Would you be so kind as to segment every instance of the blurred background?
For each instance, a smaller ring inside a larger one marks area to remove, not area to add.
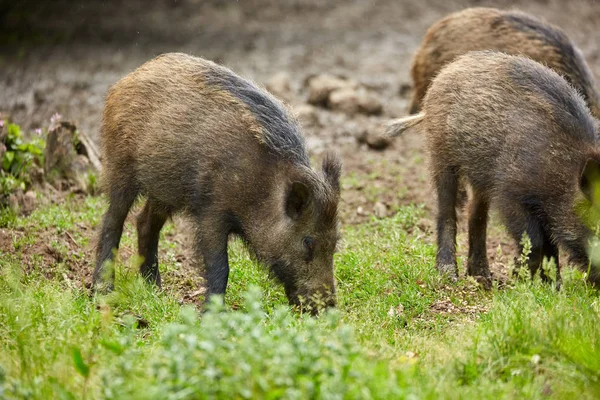
[[[277,74],[286,76],[291,90],[286,99],[293,105],[303,100],[303,83],[308,76],[324,72],[341,74],[366,84],[379,95],[384,105],[384,114],[403,114],[408,92],[410,59],[428,27],[447,13],[470,6],[489,6],[521,9],[562,27],[582,49],[596,76],[600,75],[600,2],[591,0],[496,1],[432,0],[172,0],[37,1],[1,0],[0,5],[0,111],[8,113],[26,128],[35,128],[45,123],[55,111],[76,120],[82,128],[96,135],[105,92],[110,85],[143,62],[162,52],[182,51],[214,60],[262,83],[266,83]]]
[[[147,60],[163,52],[181,51],[214,60],[263,85],[291,105],[303,124],[311,154],[318,156],[324,149],[334,149],[343,156],[345,167],[344,222],[358,222],[372,215],[389,216],[398,205],[413,203],[432,203],[422,151],[422,138],[417,134],[409,134],[398,139],[393,149],[378,153],[369,150],[356,139],[379,128],[389,118],[405,115],[410,93],[409,69],[412,56],[430,25],[448,13],[471,6],[491,6],[504,9],[520,9],[560,26],[582,50],[596,77],[600,77],[600,0],[471,1],[461,0],[245,0],[241,1],[225,0],[33,1],[1,0],[0,8],[0,111],[28,131],[48,126],[51,116],[57,112],[93,138],[97,139],[105,94],[109,86]],[[353,87],[359,87],[368,107],[354,107],[345,103],[339,108],[310,104],[309,78],[329,73],[348,80]]]

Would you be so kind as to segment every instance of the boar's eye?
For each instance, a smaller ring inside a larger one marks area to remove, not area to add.
[[[313,259],[314,253],[314,239],[311,237],[304,237],[303,242],[303,246],[306,253],[306,261],[310,261]]]

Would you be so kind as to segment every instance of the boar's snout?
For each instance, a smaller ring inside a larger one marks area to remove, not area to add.
[[[336,301],[335,284],[325,285],[322,284],[312,288],[308,285],[297,290],[289,291],[287,294],[290,305],[297,307],[303,312],[308,312],[315,316],[322,310],[336,306]]]

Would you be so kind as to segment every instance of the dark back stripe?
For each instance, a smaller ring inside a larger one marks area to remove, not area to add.
[[[569,38],[560,30],[535,19],[521,14],[515,13],[513,14],[504,14],[501,18],[509,23],[519,30],[526,33],[532,38],[540,40],[557,49],[561,57],[562,68],[567,75],[565,77],[582,95],[588,104],[595,99],[594,93],[589,93],[590,90],[595,90],[593,78],[584,60],[575,48]]]
[[[203,74],[207,84],[217,86],[227,91],[246,105],[264,130],[263,140],[267,148],[274,154],[309,166],[309,160],[303,136],[301,134],[299,126],[294,119],[290,117],[284,105],[266,91],[259,88],[251,82],[240,77],[224,67],[210,68]]]
[[[509,73],[511,79],[525,90],[541,96],[551,104],[555,122],[563,131],[575,134],[585,140],[595,142],[596,139],[593,120],[583,100],[574,88],[552,70],[541,66],[531,60],[515,56],[512,63],[512,68]]]

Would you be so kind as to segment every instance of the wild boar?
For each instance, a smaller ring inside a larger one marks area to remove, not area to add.
[[[115,275],[105,268],[119,244],[125,219],[134,201],[141,195],[148,199],[137,221],[139,253],[143,259],[140,273],[150,281],[160,285],[157,251],[160,230],[170,215],[182,211],[194,221],[196,250],[205,263],[208,295],[225,294],[229,272],[227,246],[230,235],[240,236],[255,256],[270,267],[272,274],[283,284],[290,303],[316,306],[315,296],[327,305],[335,304],[333,257],[338,235],[337,209],[339,200],[341,163],[336,156],[329,154],[323,160],[321,173],[312,169],[300,127],[288,109],[274,97],[251,82],[210,61],[180,53],[171,53],[156,57],[122,79],[109,89],[103,116],[101,140],[104,159],[103,183],[110,205],[103,220],[94,276],[95,287],[111,290]]]
[[[467,273],[476,277],[487,286],[491,283],[486,251],[486,230],[489,206],[493,205],[498,209],[509,232],[518,244],[526,232],[532,244],[527,264],[533,276],[540,267],[544,258],[554,259],[557,267],[557,284],[560,285],[560,271],[558,267],[559,245],[571,253],[571,260],[586,270],[591,267],[587,278],[597,286],[600,282],[600,271],[588,254],[590,240],[594,238],[595,221],[590,217],[598,202],[592,189],[600,177],[600,150],[597,128],[582,96],[566,81],[552,70],[528,58],[489,51],[467,53],[445,67],[433,81],[425,97],[422,113],[391,122],[387,134],[397,135],[413,126],[425,133],[432,178],[438,197],[437,238],[438,246],[436,264],[438,270],[456,279],[458,274],[455,250],[457,222],[456,205],[459,180],[467,183],[473,189],[468,226],[469,243]]]
[[[524,55],[553,69],[580,92],[595,117],[600,119],[600,96],[596,88],[593,76],[580,51],[561,29],[525,13],[514,11],[505,11],[492,8],[470,8],[451,14],[440,20],[430,27],[412,62],[411,72],[414,88],[409,111],[412,115],[419,112],[426,92],[431,82],[444,65],[452,61],[457,57],[470,51],[483,50],[494,50],[514,55]]]

